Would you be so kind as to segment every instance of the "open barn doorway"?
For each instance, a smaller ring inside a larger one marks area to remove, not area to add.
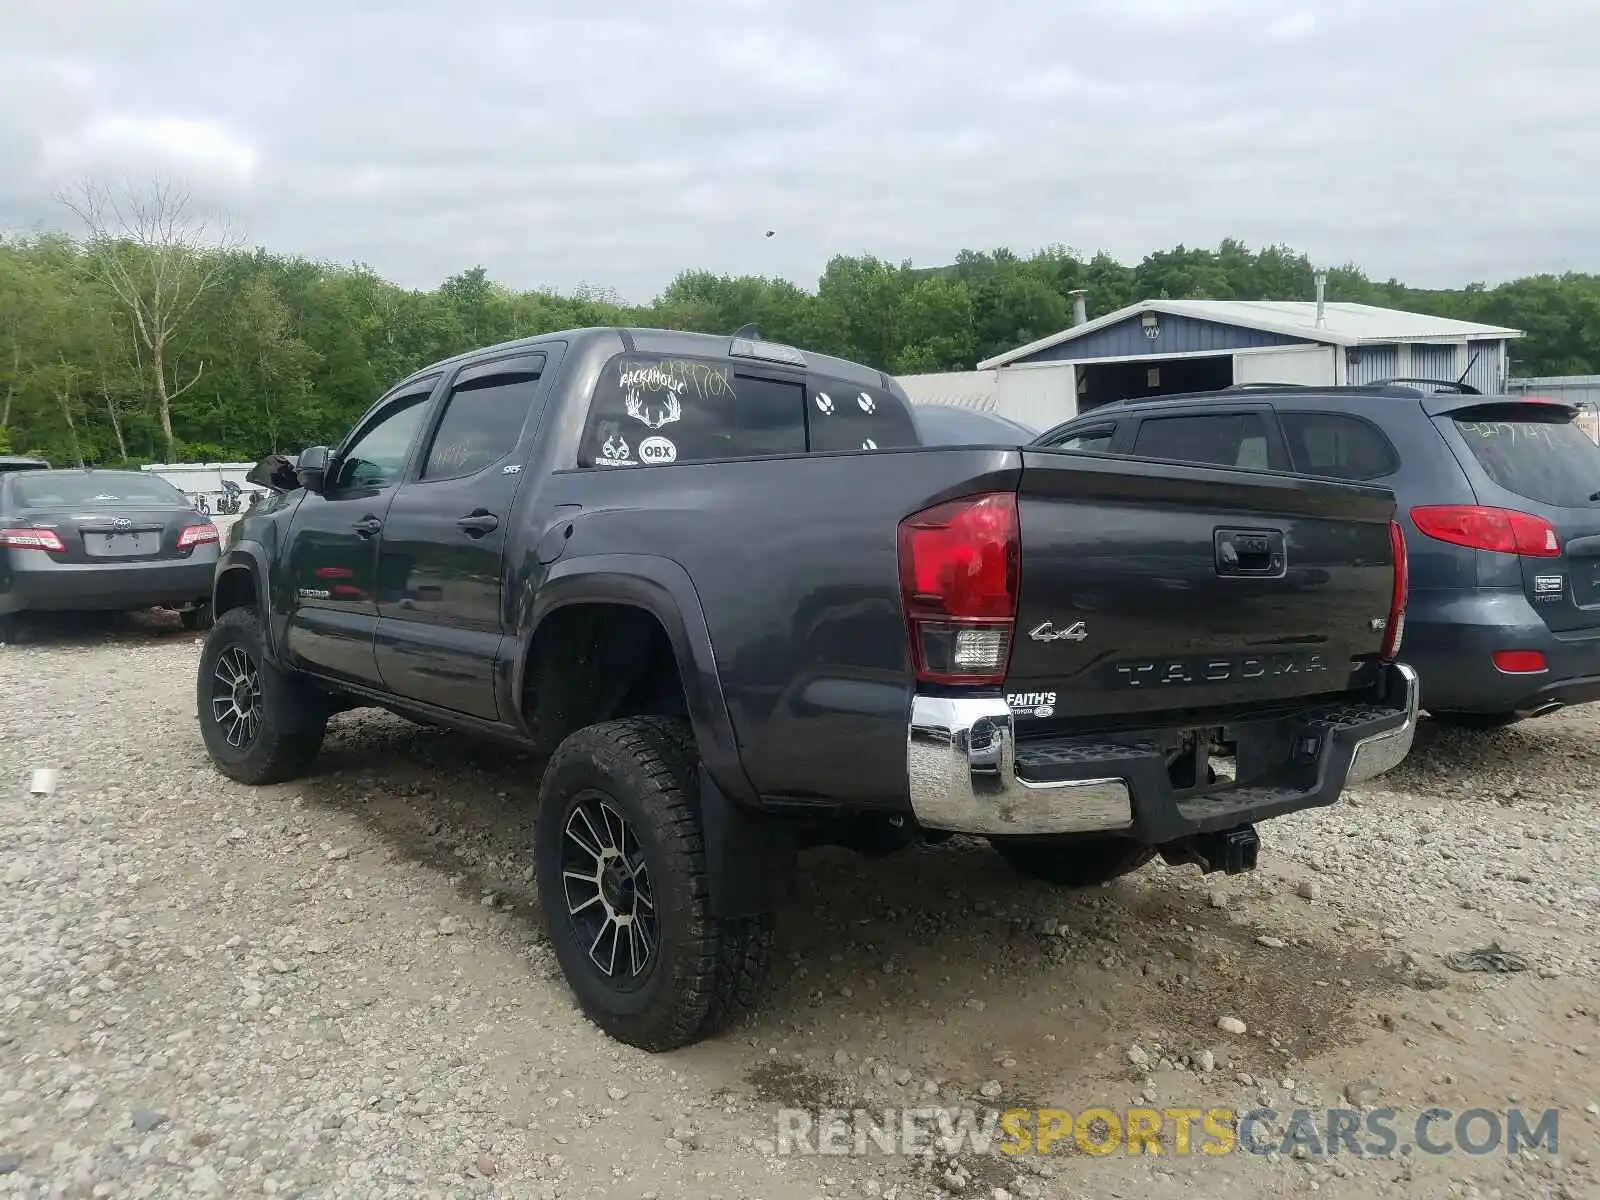
[[[1077,368],[1078,412],[1084,412],[1112,401],[1208,390],[1230,386],[1234,381],[1232,354],[1213,356],[1157,360],[1134,360],[1080,364]]]

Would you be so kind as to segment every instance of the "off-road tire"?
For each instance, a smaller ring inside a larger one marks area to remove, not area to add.
[[[1485,713],[1481,712],[1434,712],[1430,711],[1429,715],[1432,720],[1445,727],[1485,731],[1490,731],[1506,727],[1522,720],[1522,716],[1514,712]]]
[[[194,607],[180,610],[180,618],[184,629],[191,631],[202,631],[209,630],[214,623],[212,604],[209,600]]]
[[[642,716],[612,721],[577,730],[560,743],[544,773],[535,825],[535,859],[538,890],[556,956],[582,1010],[600,1028],[616,1039],[652,1052],[672,1050],[708,1037],[748,1012],[757,1003],[771,962],[772,915],[720,920],[712,915],[697,785],[697,756],[689,726],[681,720]],[[641,848],[653,896],[658,930],[652,963],[636,986],[622,987],[595,965],[571,915],[562,873],[562,842],[570,815],[582,797],[598,793],[623,816]]]
[[[993,847],[1014,869],[1051,884],[1074,888],[1085,888],[1105,883],[1137,870],[1157,854],[1154,848],[1125,837],[1110,835],[1070,836],[990,839]]]
[[[202,737],[212,761],[221,773],[239,782],[255,785],[283,782],[303,775],[320,749],[330,712],[325,694],[307,681],[277,668],[267,659],[259,615],[253,607],[241,607],[228,610],[211,628],[202,651],[197,678],[197,708]],[[260,719],[258,731],[241,747],[231,745],[212,708],[212,686],[219,661],[231,648],[241,648],[260,674]]]

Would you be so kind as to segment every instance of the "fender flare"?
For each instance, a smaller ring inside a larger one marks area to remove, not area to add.
[[[626,605],[649,612],[666,631],[678,669],[702,765],[724,794],[743,807],[758,808],[760,799],[744,771],[702,607],[688,572],[672,559],[642,554],[604,554],[557,561],[525,610],[512,684],[514,698],[522,696],[532,639],[543,621],[559,609],[578,603],[605,603]]]
[[[220,616],[221,611],[217,603],[221,582],[229,572],[244,570],[250,574],[255,595],[255,603],[261,618],[261,628],[267,643],[266,650],[269,656],[276,659],[276,641],[269,600],[267,559],[265,549],[256,541],[244,540],[230,547],[219,559],[213,581],[212,598],[213,613]]]

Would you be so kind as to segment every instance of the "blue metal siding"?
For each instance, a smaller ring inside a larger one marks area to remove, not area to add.
[[[1466,352],[1466,362],[1460,363],[1460,369],[1468,371],[1463,381],[1485,394],[1502,394],[1505,390],[1505,382],[1501,376],[1501,359],[1504,343],[1500,341],[1479,340],[1468,342]],[[1473,362],[1471,368],[1466,367],[1468,362]],[[1472,361],[1476,354],[1476,362]]]
[[[1307,341],[1243,327],[1159,313],[1159,337],[1147,338],[1142,327],[1142,314],[1137,314],[1122,321],[1019,360],[1018,364],[1215,351],[1220,352],[1251,348],[1311,344]]]
[[[1399,355],[1397,345],[1367,345],[1354,348],[1355,361],[1348,363],[1347,382],[1352,385],[1369,384],[1383,379],[1396,377],[1399,373]]]
[[[1465,364],[1456,362],[1457,346],[1416,343],[1411,346],[1412,363],[1408,375],[1418,378],[1442,380],[1456,380]]]

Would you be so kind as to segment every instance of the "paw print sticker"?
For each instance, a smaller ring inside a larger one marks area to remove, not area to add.
[[[815,402],[819,411],[825,415],[831,415],[834,411],[834,403],[830,396],[826,393],[818,393],[815,398]]]
[[[857,403],[860,409],[865,413],[870,414],[875,411],[875,401],[868,393],[862,392],[858,394]]]

